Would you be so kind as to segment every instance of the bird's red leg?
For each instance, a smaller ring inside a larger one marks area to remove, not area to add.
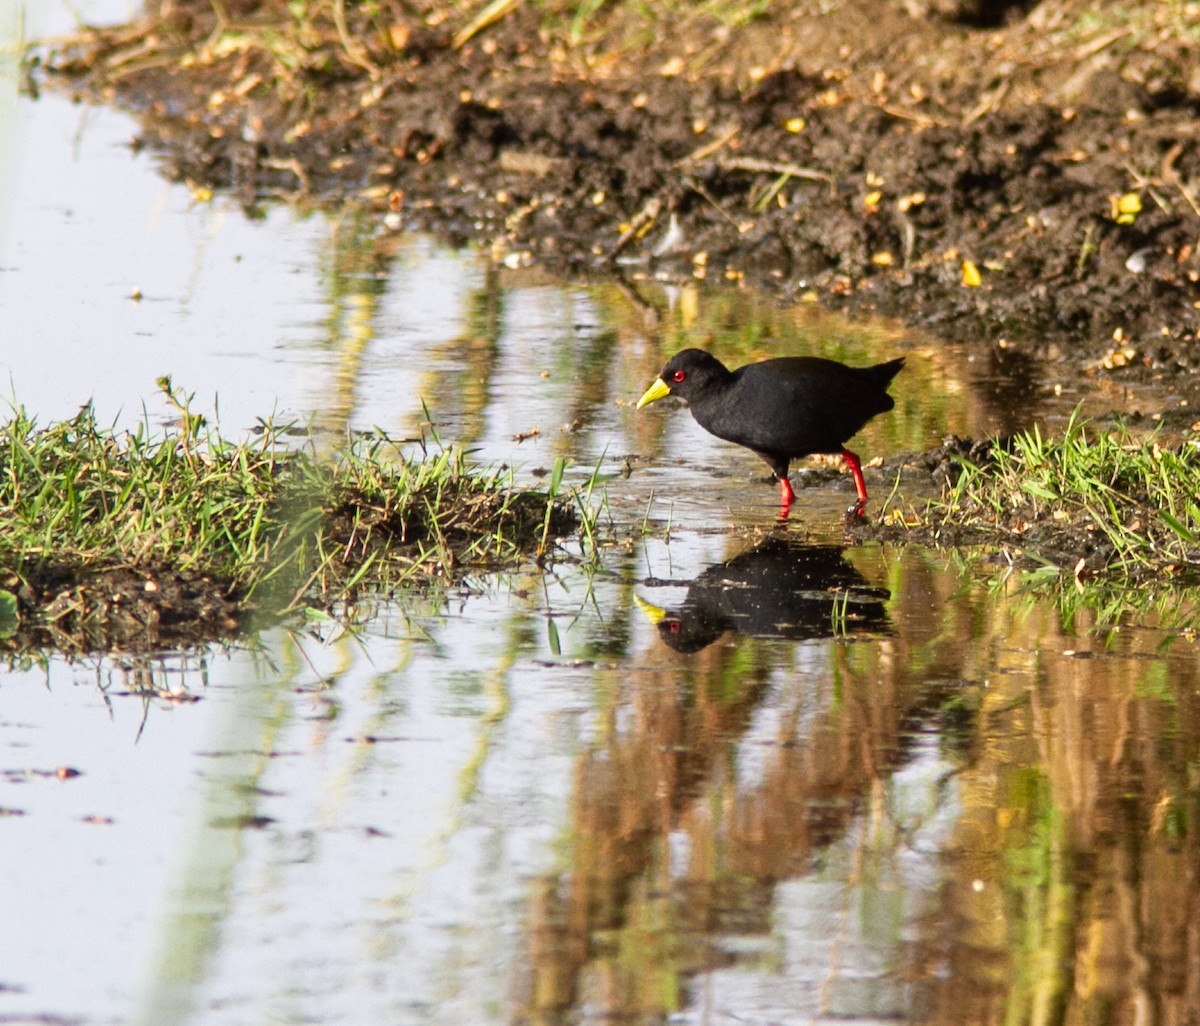
[[[777,475],[780,485],[781,508],[780,515],[781,519],[787,519],[790,506],[795,499],[795,495],[786,474],[781,475]]]
[[[841,453],[852,474],[858,497],[856,504],[852,509],[856,515],[863,515],[868,496],[861,470],[861,462],[859,457],[849,450],[843,447]]]

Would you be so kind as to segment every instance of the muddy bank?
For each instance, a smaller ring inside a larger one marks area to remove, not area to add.
[[[1035,352],[1097,374],[1167,381],[1187,394],[1200,361],[1196,342],[1200,231],[1200,83],[1189,48],[1190,5],[1130,12],[1115,4],[1052,1],[1036,5],[835,3],[775,5],[766,15],[735,26],[698,13],[647,24],[619,6],[572,35],[556,29],[544,5],[518,5],[492,24],[476,25],[441,5],[377,4],[374,19],[349,9],[341,21],[286,22],[275,3],[178,0],[154,5],[144,23],[47,44],[36,52],[31,76],[134,111],[167,176],[188,182],[199,196],[226,189],[250,206],[280,197],[300,203],[367,202],[378,210],[381,230],[418,229],[487,244],[509,264],[535,262],[565,273],[659,273],[750,281],[790,300],[809,293],[834,308],[888,313],[950,339]]]

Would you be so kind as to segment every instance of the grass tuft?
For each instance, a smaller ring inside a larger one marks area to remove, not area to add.
[[[470,468],[462,451],[451,446],[411,458],[382,434],[359,438],[327,460],[287,445],[288,429],[264,422],[257,440],[237,444],[224,439],[189,409],[188,399],[161,383],[180,414],[177,428],[156,437],[146,426],[124,433],[100,426],[90,404],[71,419],[42,428],[20,407],[0,430],[0,565],[7,570],[5,588],[38,590],[39,582],[83,581],[98,574],[133,571],[156,589],[155,576],[169,573],[218,578],[228,594],[283,610],[303,601],[334,601],[354,590],[513,565],[531,554],[546,559],[552,542],[592,515],[583,501],[572,504],[551,493],[514,488],[511,474]]]
[[[1137,440],[1123,423],[1107,431],[1088,424],[1075,412],[1060,439],[1044,438],[1038,430],[1020,434],[1005,443],[993,442],[980,462],[957,459],[961,471],[943,499],[930,505],[929,520],[988,530],[1045,563],[1059,566],[1069,557],[1076,577],[1110,571],[1141,577],[1158,573],[1200,575],[1200,440],[1193,438],[1175,446],[1162,445],[1157,435]]]

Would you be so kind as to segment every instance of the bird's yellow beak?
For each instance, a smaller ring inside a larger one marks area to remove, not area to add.
[[[652,624],[656,626],[666,617],[667,613],[665,609],[655,606],[647,602],[635,594],[634,598],[635,602],[641,611]]]
[[[647,390],[638,401],[635,409],[639,409],[670,394],[669,386],[659,377]]]

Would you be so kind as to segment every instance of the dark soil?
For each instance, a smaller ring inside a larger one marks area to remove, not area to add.
[[[84,574],[64,570],[42,574],[29,574],[24,582],[12,582],[22,613],[20,630],[0,642],[0,651],[12,656],[48,647],[70,654],[110,651],[150,652],[198,645],[229,635],[239,628],[247,612],[233,583],[195,572],[164,571],[155,573],[124,568]]]

